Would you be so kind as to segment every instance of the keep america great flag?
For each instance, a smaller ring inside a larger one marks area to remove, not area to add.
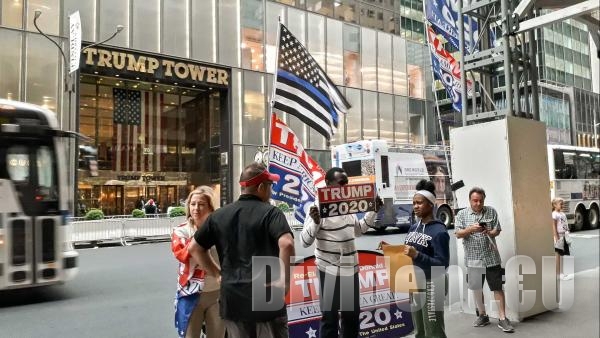
[[[273,108],[295,116],[308,125],[329,139],[336,133],[340,120],[350,107],[350,105],[325,73],[305,48],[281,22],[280,29],[278,52],[278,62],[275,86],[275,94],[273,100]]]

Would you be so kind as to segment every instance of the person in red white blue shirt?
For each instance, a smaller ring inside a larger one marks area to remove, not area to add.
[[[191,192],[186,201],[186,215],[187,221],[174,228],[172,233],[171,248],[175,257],[179,261],[177,293],[175,303],[175,324],[179,337],[200,337],[203,325],[205,326],[207,336],[219,338],[224,337],[224,324],[219,315],[219,304],[220,286],[217,278],[206,275],[205,271],[201,269],[188,252],[188,247],[196,231],[204,222],[209,215],[216,209],[214,193],[211,187],[201,186]],[[212,256],[217,259],[216,251]]]

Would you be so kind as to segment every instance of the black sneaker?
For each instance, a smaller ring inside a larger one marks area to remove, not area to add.
[[[500,320],[498,322],[498,327],[507,333],[511,333],[514,332],[514,329],[507,317],[506,319]]]
[[[473,323],[473,326],[476,327],[482,327],[490,324],[490,321],[488,315],[482,315],[478,317],[477,318]]]

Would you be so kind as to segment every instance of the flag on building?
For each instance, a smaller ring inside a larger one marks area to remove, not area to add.
[[[271,140],[269,150],[269,171],[280,175],[281,179],[272,186],[272,199],[280,202],[284,202],[293,207],[295,212],[295,217],[299,222],[303,223],[310,207],[315,201],[317,188],[325,186],[325,173],[321,167],[312,158],[305,150],[293,131],[282,121],[272,114],[271,125]]]
[[[459,2],[450,0],[427,0],[425,4],[426,19],[434,28],[435,32],[441,35],[457,49],[459,49],[459,14],[460,10],[458,7]],[[478,50],[477,46],[479,38],[479,26],[477,20],[467,15],[463,15],[465,30],[465,50],[466,54],[470,54]]]
[[[130,90],[118,88],[113,88],[113,122],[119,124],[140,125],[141,121],[141,95],[140,91]]]
[[[273,104],[273,108],[298,117],[303,122],[318,131],[329,139],[336,133],[341,116],[349,109],[350,105],[325,73],[305,48],[284,25],[280,23],[280,35],[278,49],[277,71]]]
[[[442,42],[438,38],[436,33],[429,25],[427,28],[427,39],[431,54],[432,66],[435,78],[441,81],[448,95],[448,97],[452,99],[452,104],[454,109],[459,112],[462,110],[461,86],[461,81],[460,66],[458,62],[448,51],[444,49]],[[472,89],[471,81],[467,81],[467,89],[469,95]]]

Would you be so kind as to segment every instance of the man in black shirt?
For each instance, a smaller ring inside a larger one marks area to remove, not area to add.
[[[295,255],[293,235],[285,216],[279,209],[269,204],[272,183],[279,180],[279,176],[268,172],[264,165],[255,162],[246,167],[240,177],[242,193],[237,201],[213,212],[196,233],[188,249],[190,253],[209,275],[221,276],[220,313],[225,322],[228,338],[257,337],[275,338],[288,337],[287,318],[284,297],[289,288],[290,276],[290,258]],[[257,257],[279,258],[279,275],[270,276],[271,270],[276,271],[277,266],[269,268],[265,265],[258,263]],[[221,265],[220,269],[208,254],[208,250],[214,245],[216,247]],[[272,302],[275,306],[265,307],[265,302]],[[271,295],[271,299],[261,299],[265,295]],[[257,295],[257,290],[262,291],[263,296]]]

